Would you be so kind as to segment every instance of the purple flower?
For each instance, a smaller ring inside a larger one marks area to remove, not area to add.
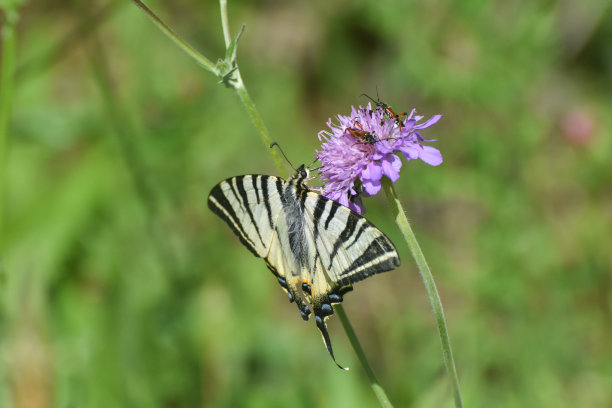
[[[321,164],[319,171],[321,180],[326,183],[322,188],[322,194],[360,213],[364,212],[365,208],[361,201],[361,195],[372,196],[380,192],[382,176],[386,176],[393,182],[398,180],[402,162],[396,152],[401,152],[406,160],[419,159],[432,166],[436,166],[442,163],[442,155],[438,150],[430,146],[426,146],[421,143],[435,141],[421,137],[420,130],[434,125],[442,116],[435,115],[423,123],[418,123],[424,116],[417,116],[415,109],[400,124],[394,119],[389,119],[381,109],[373,109],[369,103],[366,107],[352,108],[349,116],[337,115],[338,124],[334,124],[330,118],[327,123],[330,131],[322,131],[317,135],[322,142],[321,150],[317,150],[316,155]]]

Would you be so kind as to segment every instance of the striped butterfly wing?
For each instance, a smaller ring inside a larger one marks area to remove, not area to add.
[[[295,209],[294,185],[280,178],[266,175],[245,175],[229,178],[219,183],[211,191],[208,198],[208,207],[227,223],[241,241],[255,256],[264,258],[268,267],[276,276],[281,286],[287,293],[291,302],[295,302],[304,320],[308,320],[311,310],[302,297],[296,279],[301,275],[303,259],[307,257],[300,251],[301,241],[293,231],[300,228],[301,217],[291,211]],[[295,253],[301,254],[296,257]]]
[[[291,302],[295,301],[303,319],[308,320],[312,311],[326,347],[331,357],[335,360],[325,321],[333,312],[332,304],[341,302],[343,294],[352,289],[351,284],[366,278],[373,274],[387,271],[399,266],[400,261],[394,246],[386,236],[363,217],[347,208],[308,189],[304,182],[309,173],[302,165],[293,177],[287,181],[273,176],[259,175],[238,176],[223,181],[213,188],[208,199],[208,206],[226,222],[244,244],[254,255],[264,258],[268,267],[276,276],[281,286],[287,293]]]
[[[314,313],[317,326],[321,332],[326,347],[329,353],[335,360],[325,321],[333,312],[331,305],[342,302],[344,293],[352,290],[352,284],[362,280],[374,274],[392,270],[400,265],[400,260],[394,245],[386,236],[364,217],[337,202],[311,191],[306,191],[305,207],[306,219],[311,220],[309,227],[310,239],[316,249],[314,267],[304,274],[314,283],[308,297]]]
[[[255,256],[265,258],[267,255],[276,233],[276,220],[282,209],[275,190],[269,190],[278,182],[285,183],[282,179],[273,176],[261,175],[246,175],[229,178],[216,185],[211,191],[208,198],[208,205],[210,209],[226,222],[242,242]]]
[[[306,205],[307,218],[311,218],[310,230],[317,249],[317,254],[321,261],[323,267],[331,279],[336,285],[343,286],[358,282],[374,274],[392,270],[400,265],[400,260],[394,245],[385,235],[363,216],[336,202],[309,190]]]

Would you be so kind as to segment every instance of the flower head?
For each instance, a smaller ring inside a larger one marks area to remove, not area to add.
[[[361,201],[361,195],[371,196],[380,192],[382,176],[386,176],[393,182],[397,181],[402,162],[397,152],[402,153],[406,160],[420,159],[433,167],[442,163],[442,154],[436,149],[421,143],[435,141],[424,139],[419,131],[434,125],[442,116],[435,115],[423,123],[418,123],[424,116],[417,116],[415,109],[400,123],[398,119],[387,117],[382,109],[373,109],[369,103],[366,107],[352,108],[350,116],[337,115],[338,124],[334,124],[330,118],[327,123],[330,131],[322,131],[317,135],[322,142],[321,150],[317,150],[316,155],[321,164],[320,177],[325,183],[322,189],[322,194],[360,213],[364,212],[365,208]]]

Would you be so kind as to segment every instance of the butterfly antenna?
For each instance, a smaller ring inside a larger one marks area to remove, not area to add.
[[[320,169],[321,167],[311,169],[311,165],[312,167],[319,159],[316,155],[314,159],[307,167],[308,168],[312,171],[316,171]]]
[[[297,171],[290,161],[289,160],[278,143],[277,142],[273,142],[272,144],[271,142],[270,148],[272,148],[276,146],[280,151],[283,156],[287,162],[291,167],[294,171]]]

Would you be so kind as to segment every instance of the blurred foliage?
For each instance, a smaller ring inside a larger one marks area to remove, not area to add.
[[[206,207],[205,197],[216,182],[239,173],[275,173],[271,159],[235,95],[178,49],[131,2],[114,0],[25,2],[19,10],[16,80],[7,157],[2,166],[6,189],[2,233],[0,406],[29,407],[196,407],[370,407],[377,403],[335,317],[329,327],[339,361],[352,367],[348,373],[337,370],[325,351],[313,322],[304,323],[261,260],[255,259]],[[444,303],[466,407],[612,407],[612,115],[612,15],[608,1],[424,1],[255,2],[230,0],[229,13],[234,33],[246,23],[237,54],[243,78],[274,138],[296,164],[311,162],[327,118],[366,101],[360,93],[377,94],[400,111],[416,107],[422,115],[444,114],[443,120],[428,132],[446,159],[439,168],[411,161],[396,185],[433,270]],[[400,269],[359,283],[343,302],[383,387],[397,406],[436,407],[453,405],[431,312],[419,275],[381,197],[368,200],[368,217],[394,240],[404,261]],[[213,62],[225,53],[216,1],[156,1],[149,5],[179,33]]]

